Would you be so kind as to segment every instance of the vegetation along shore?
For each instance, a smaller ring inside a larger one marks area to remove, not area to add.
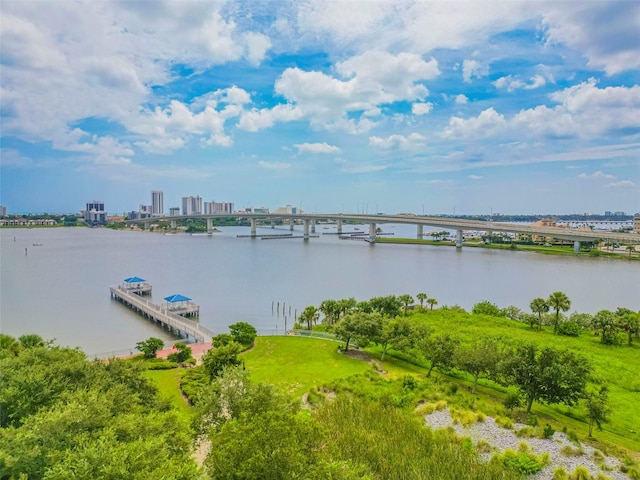
[[[239,321],[206,346],[177,343],[168,351],[161,351],[163,342],[154,338],[138,341],[139,355],[127,359],[89,360],[81,351],[58,346],[35,335],[0,336],[0,479],[57,479],[106,478],[245,479],[265,478],[346,479],[617,479],[640,479],[640,418],[637,413],[640,397],[640,313],[626,308],[589,314],[568,313],[572,302],[562,291],[531,300],[530,312],[482,301],[469,312],[457,306],[439,306],[437,300],[422,292],[414,295],[376,297],[360,302],[352,298],[325,301],[305,309],[288,336],[257,337],[254,326]]]

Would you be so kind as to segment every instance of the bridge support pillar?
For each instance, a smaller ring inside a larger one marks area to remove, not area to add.
[[[171,229],[174,230],[177,228],[177,224],[176,220],[171,220],[170,225]]]
[[[457,230],[456,233],[456,248],[460,249],[461,247],[462,249],[463,241],[463,231],[461,230]]]
[[[294,230],[295,220],[296,219],[292,218],[290,220],[290,231],[293,231]]]
[[[337,232],[338,234],[342,234],[343,230],[343,221],[340,219],[338,219],[337,222]]]
[[[369,242],[371,243],[375,243],[376,239],[376,225],[375,223],[371,223],[369,227]]]
[[[573,249],[574,253],[579,253],[581,244],[580,245],[580,241],[575,240],[574,243]]]
[[[316,221],[314,220],[310,220],[311,232],[315,234],[316,232]]]
[[[148,222],[144,222],[144,228],[145,230],[149,230],[150,228],[150,223]]]
[[[486,231],[485,236],[486,234],[485,243],[486,244],[491,244],[492,242],[492,231]]]
[[[213,219],[211,218],[207,218],[207,231],[208,235],[212,235],[213,231]]]
[[[304,222],[304,241],[308,241],[309,239],[310,221],[311,220],[305,219]]]
[[[418,224],[420,225],[417,225],[417,231],[416,238],[419,239],[423,239],[424,231],[424,227],[422,224]]]
[[[250,221],[250,229],[251,237],[254,238],[256,237],[256,230],[257,232],[256,224],[257,222],[255,218],[251,218]]]

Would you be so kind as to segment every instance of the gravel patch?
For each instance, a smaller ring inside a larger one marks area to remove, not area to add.
[[[615,480],[629,480],[628,476],[619,471],[620,461],[613,457],[605,456],[604,462],[610,470],[602,470],[599,463],[593,461],[593,454],[596,449],[587,445],[580,445],[583,453],[577,456],[568,456],[561,453],[562,448],[569,446],[574,449],[578,447],[563,432],[557,432],[549,439],[518,437],[514,432],[528,425],[515,423],[513,430],[503,428],[497,425],[493,417],[486,417],[485,422],[477,422],[467,428],[459,424],[454,424],[448,407],[441,411],[437,411],[425,416],[426,424],[434,429],[453,427],[457,435],[465,437],[470,437],[475,444],[483,440],[501,452],[507,449],[517,450],[520,443],[525,442],[529,445],[531,452],[537,455],[547,452],[550,457],[550,464],[535,475],[530,476],[530,480],[547,480],[552,479],[554,470],[561,465],[570,474],[579,466],[585,466],[595,478],[599,472]],[[488,460],[494,453],[490,453],[481,455]]]

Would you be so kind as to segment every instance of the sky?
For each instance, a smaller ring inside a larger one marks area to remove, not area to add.
[[[123,213],[151,203],[151,190],[163,190],[165,210],[181,204],[181,197],[200,195],[204,201],[234,202],[236,209],[254,206],[273,209],[289,204],[310,212],[450,214],[640,212],[640,1],[476,1],[470,2],[302,0],[209,2],[169,1],[1,1],[0,6],[0,202],[11,213],[64,213],[80,211],[88,200],[103,200],[109,213]]]

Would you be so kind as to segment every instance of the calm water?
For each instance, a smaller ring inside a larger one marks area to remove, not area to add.
[[[201,306],[201,323],[217,331],[225,331],[229,324],[245,320],[262,330],[284,329],[284,317],[272,312],[272,302],[286,302],[289,328],[295,311],[329,298],[355,297],[358,301],[381,295],[425,292],[443,305],[457,304],[469,310],[477,302],[488,299],[502,306],[512,304],[527,310],[531,299],[558,290],[566,292],[572,301],[572,311],[591,312],[623,306],[640,311],[640,265],[636,262],[549,256],[539,254],[467,248],[457,252],[455,248],[405,245],[369,245],[364,242],[339,240],[335,235],[322,235],[307,242],[298,239],[276,240],[252,240],[235,236],[249,233],[248,227],[226,227],[214,235],[170,235],[77,228],[41,229],[0,229],[0,332],[16,336],[26,333],[37,333],[48,339],[55,338],[59,344],[82,347],[87,353],[100,353],[129,348],[139,341],[155,335],[170,340],[168,334],[110,299],[108,287],[121,283],[124,278],[137,275],[152,283],[154,303],[161,303],[163,297],[176,293],[187,295]],[[395,232],[396,236],[415,237],[415,227],[382,225],[384,232]],[[258,233],[287,233],[288,229],[263,228]],[[334,227],[318,226],[317,234],[335,231]]]

